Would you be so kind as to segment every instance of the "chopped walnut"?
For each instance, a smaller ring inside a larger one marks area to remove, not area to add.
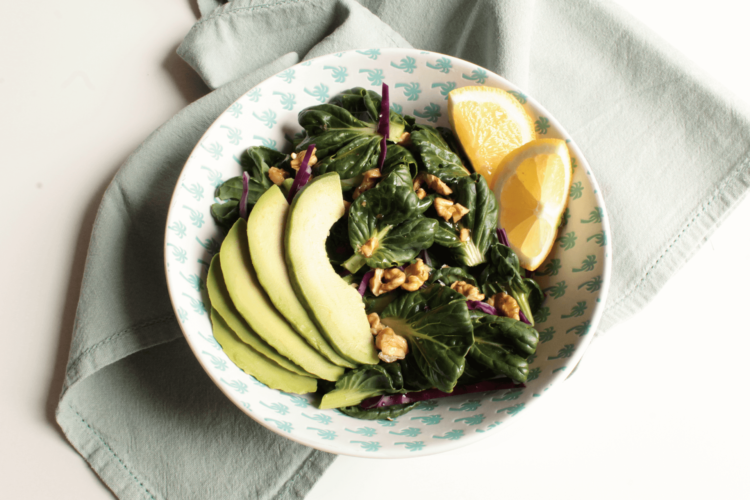
[[[373,294],[377,296],[394,290],[400,286],[405,282],[405,274],[399,268],[393,268],[389,269],[375,269],[375,273],[369,282],[370,288]]]
[[[459,238],[461,242],[466,242],[470,241],[470,232],[468,228],[462,228],[460,231],[460,236]]]
[[[451,218],[455,224],[465,215],[469,213],[469,209],[461,205],[450,200],[437,197],[434,201],[434,205],[438,215],[442,217],[448,222]]]
[[[285,179],[289,177],[289,174],[285,170],[274,167],[270,167],[268,174],[269,178],[274,184],[278,186],[282,184]]]
[[[419,289],[429,277],[429,269],[420,258],[415,263],[408,266],[404,270],[406,278],[405,284],[400,285],[402,289],[412,292]]]
[[[367,258],[371,257],[374,252],[377,248],[379,243],[376,237],[371,237],[366,243],[361,246],[359,250],[362,255]]]
[[[381,178],[381,173],[379,169],[375,168],[364,172],[362,182],[359,187],[356,188],[352,196],[352,199],[355,200],[366,191],[375,187],[376,183],[376,179]]]
[[[518,320],[520,320],[520,307],[516,300],[511,296],[502,292],[500,292],[489,298],[487,302],[490,306],[494,307],[505,316]]]
[[[413,183],[413,188],[416,192],[421,186],[422,182],[426,183],[427,187],[439,194],[446,196],[452,194],[452,189],[435,175],[422,172],[415,179]]]
[[[465,296],[469,300],[480,301],[484,300],[485,296],[484,294],[479,293],[479,289],[475,286],[463,281],[457,281],[450,285],[450,288]]]
[[[292,153],[291,156],[292,160],[291,161],[291,167],[295,170],[299,170],[300,167],[305,156],[306,152],[302,151],[298,153]],[[317,162],[317,157],[315,156],[316,148],[313,148],[313,150],[309,160],[308,161],[308,166],[310,167],[314,166]]]
[[[420,188],[416,190],[416,193],[417,197],[421,200],[425,198],[427,195],[426,191],[424,189]]]
[[[392,328],[386,327],[377,334],[375,341],[376,346],[381,352],[377,355],[381,360],[387,363],[391,363],[397,360],[404,359],[408,351],[408,344],[405,338],[395,333]]]
[[[366,316],[370,325],[370,330],[373,335],[377,335],[381,331],[386,328],[380,321],[379,314],[374,312]]]
[[[398,145],[405,146],[410,146],[412,143],[411,138],[411,134],[408,132],[404,132],[400,137],[398,141],[397,142]]]

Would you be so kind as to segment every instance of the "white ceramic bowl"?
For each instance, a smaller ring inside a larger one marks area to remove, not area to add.
[[[332,54],[301,63],[258,84],[229,107],[208,129],[189,158],[177,182],[169,210],[165,240],[165,266],[171,300],[188,343],[210,377],[234,404],[263,426],[290,439],[327,452],[366,457],[392,458],[434,454],[469,444],[503,428],[565,377],[576,365],[590,341],[604,308],[611,267],[609,229],[605,207],[592,172],[579,149],[554,118],[529,96],[498,75],[463,60],[437,53],[400,49],[373,49]],[[469,85],[488,85],[511,91],[534,119],[538,136],[567,139],[575,168],[565,226],[560,227],[558,244],[536,274],[548,295],[537,324],[541,342],[530,364],[531,372],[525,389],[458,396],[431,401],[393,421],[368,421],[351,418],[335,410],[318,410],[314,395],[298,396],[272,390],[240,370],[226,357],[212,335],[205,278],[211,257],[218,251],[224,235],[209,214],[216,185],[241,173],[238,159],[242,151],[251,145],[263,145],[287,152],[291,146],[284,138],[302,130],[296,121],[299,110],[324,102],[343,90],[358,86],[380,91],[382,82],[389,84],[392,109],[416,116],[419,122],[448,127],[447,96],[451,89]]]

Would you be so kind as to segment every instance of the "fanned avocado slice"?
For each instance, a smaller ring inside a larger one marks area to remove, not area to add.
[[[354,368],[356,365],[337,354],[322,335],[297,297],[291,283],[284,256],[284,238],[289,205],[278,186],[274,185],[262,195],[254,207],[247,220],[248,243],[252,262],[260,283],[278,311],[282,314],[296,331],[315,349],[333,363],[343,367]]]
[[[231,228],[222,245],[220,252],[222,272],[229,295],[236,308],[254,331],[281,354],[314,376],[327,380],[334,381],[343,375],[344,369],[332,363],[315,350],[300,336],[292,328],[276,309],[261,287],[251,261],[247,240],[246,221],[240,218]]]
[[[285,242],[286,260],[293,287],[300,301],[308,311],[329,343],[341,356],[361,364],[375,364],[379,361],[365,311],[365,306],[359,293],[339,276],[331,265],[326,252],[325,243],[331,227],[345,212],[339,175],[335,172],[329,172],[314,179],[295,197],[289,211]]]
[[[213,326],[213,335],[231,361],[241,369],[272,389],[281,390],[289,393],[302,394],[315,392],[317,388],[317,381],[313,378],[299,375],[283,368],[267,358],[239,339],[229,327],[216,310],[211,309],[211,319]]]
[[[252,347],[253,349],[289,371],[305,376],[312,376],[281,355],[256,334],[246,323],[232,303],[225,285],[221,268],[220,255],[216,254],[213,258],[209,267],[206,283],[211,305],[240,340]]]

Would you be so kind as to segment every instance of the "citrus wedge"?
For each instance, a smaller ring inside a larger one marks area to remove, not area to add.
[[[497,176],[499,163],[512,150],[536,138],[533,121],[520,103],[509,93],[499,88],[476,86],[468,86],[452,90],[448,97],[448,114],[451,125],[475,170],[484,176],[491,188]]]
[[[499,219],[498,226],[505,229],[512,249],[518,256],[521,266],[530,271],[537,269],[549,254],[554,244],[558,227],[569,197],[572,174],[570,155],[565,141],[558,139],[540,139],[529,142],[509,153],[502,161],[499,167],[501,173],[498,177],[494,189],[499,208]]]

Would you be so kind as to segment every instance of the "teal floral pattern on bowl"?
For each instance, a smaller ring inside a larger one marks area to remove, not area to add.
[[[530,96],[496,74],[460,59],[426,51],[398,49],[367,49],[333,54],[306,61],[275,75],[249,91],[228,108],[206,132],[190,156],[176,184],[167,219],[164,250],[167,279],[174,310],[189,345],[210,377],[235,405],[266,428],[295,441],[327,452],[365,457],[391,458],[427,455],[461,447],[500,430],[519,417],[550,389],[563,381],[578,362],[591,339],[604,307],[610,274],[611,250],[606,210],[594,176],[580,150],[555,119]],[[570,197],[553,252],[535,273],[548,298],[537,316],[540,346],[531,360],[527,387],[423,402],[418,408],[394,420],[368,421],[351,418],[336,410],[318,410],[314,395],[299,396],[270,389],[236,367],[225,355],[212,335],[205,279],[211,257],[219,250],[224,234],[210,217],[214,188],[240,172],[239,158],[243,150],[252,145],[262,145],[285,152],[291,147],[287,139],[300,130],[296,116],[303,108],[324,102],[343,90],[358,86],[379,90],[383,81],[391,87],[391,108],[415,116],[419,122],[448,127],[447,96],[452,89],[469,85],[488,85],[508,90],[532,116],[538,136],[566,139],[574,167]]]

